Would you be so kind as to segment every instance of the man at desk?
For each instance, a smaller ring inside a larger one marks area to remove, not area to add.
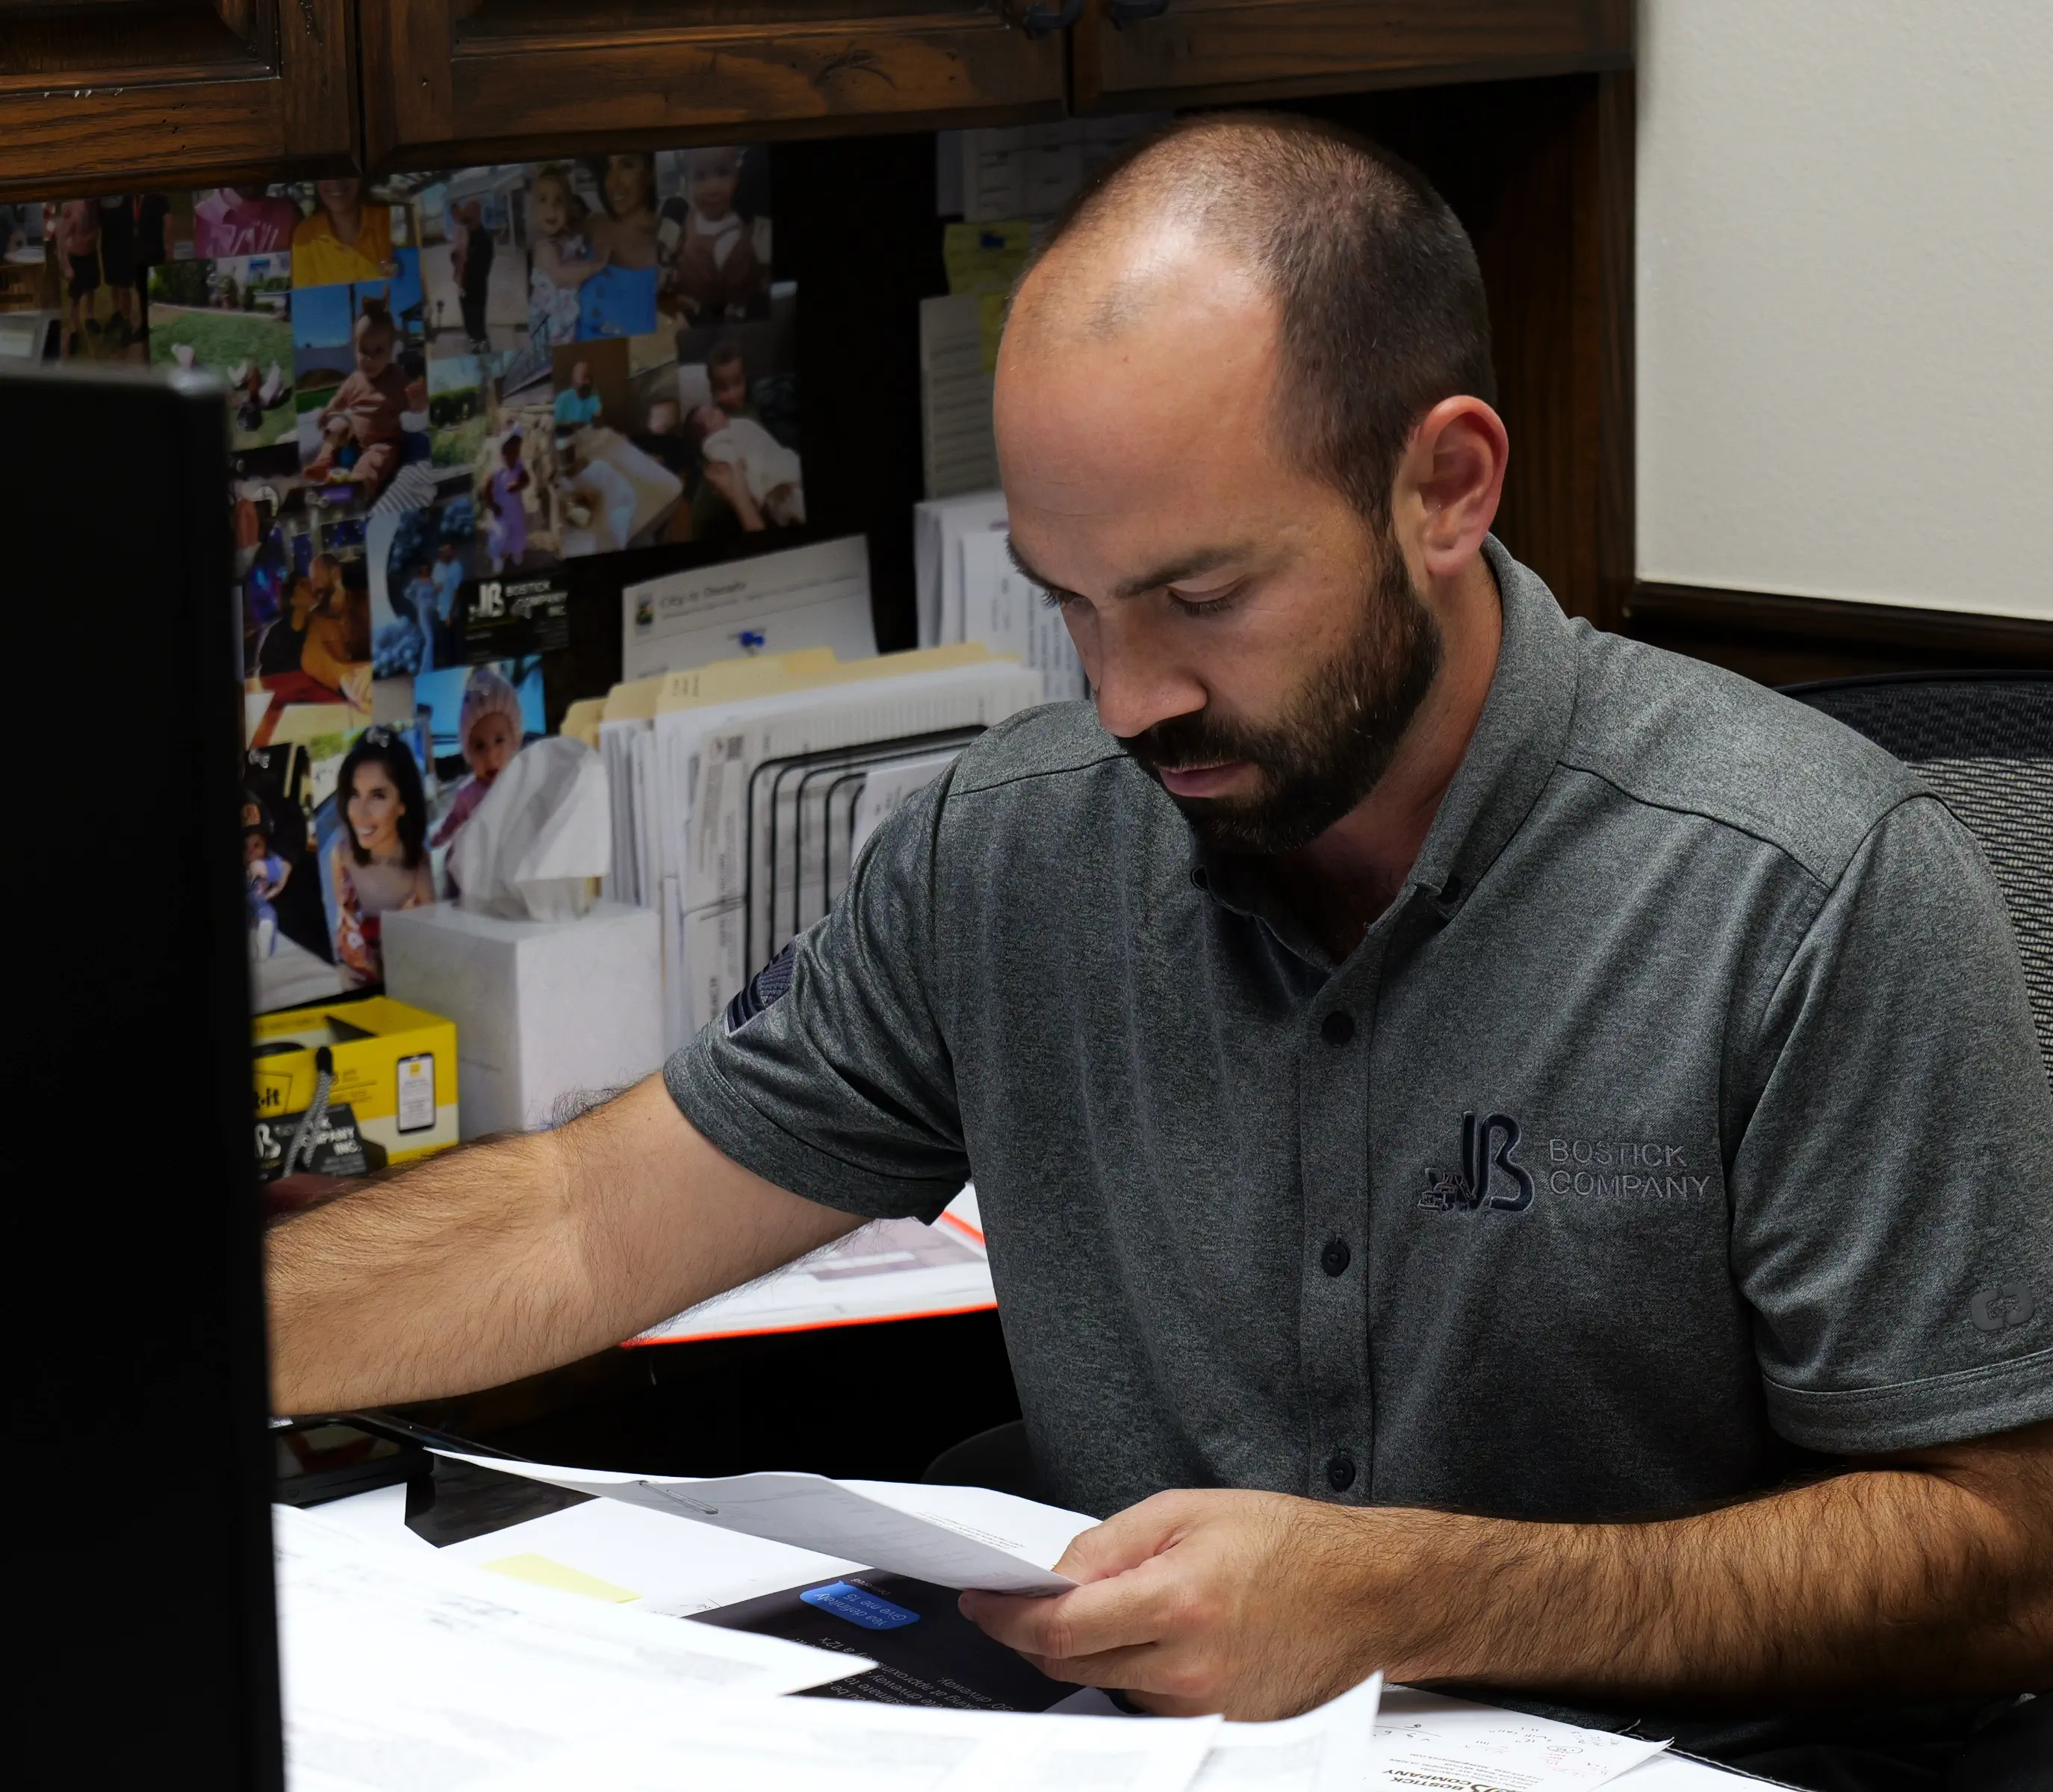
[[[1372,1671],[1624,1714],[1891,1708],[1894,1716],[1702,1720],[1680,1734],[1795,1772],[1796,1737],[1839,1735],[1861,1757],[1946,1746],[2053,1672],[2053,1110],[2002,902],[1975,847],[1907,771],[1832,723],[1733,676],[1572,623],[1490,535],[1507,457],[1474,255],[1452,214],[1413,173],[1320,125],[1248,117],[1184,123],[1103,176],[1066,218],[1019,289],[999,361],[998,430],[1016,557],[1062,607],[1097,694],[994,728],[879,833],[842,903],[658,1076],[566,1128],[446,1156],[273,1235],[272,1321],[281,1410],[340,1409],[498,1382],[584,1355],[883,1215],[932,1216],[974,1174],[1033,1451],[1051,1498],[1109,1517],[1062,1564],[1086,1585],[1045,1602],[968,1595],[975,1619],[1059,1677],[1122,1688],[1149,1708],[1273,1716],[1325,1698]]]

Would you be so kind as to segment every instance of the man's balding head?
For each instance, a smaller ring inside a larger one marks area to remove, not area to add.
[[[1474,697],[1495,654],[1496,591],[1479,557],[1501,488],[1505,435],[1493,410],[1486,308],[1474,257],[1457,222],[1415,173],[1340,132],[1296,120],[1241,116],[1177,125],[1107,168],[1066,213],[1019,287],[999,353],[995,418],[1014,558],[1060,607],[1090,680],[1098,717],[1215,846],[1262,855],[1294,852],[1356,810],[1395,763],[1450,654],[1457,688]]]
[[[1331,126],[1294,117],[1250,114],[1185,120],[1143,142],[1105,167],[1073,201],[1019,284],[1007,324],[1000,372],[1030,379],[1030,370],[1136,333],[1178,335],[1230,308],[1273,335],[1271,412],[1279,443],[1379,526],[1387,517],[1392,473],[1413,425],[1439,400],[1458,394],[1494,398],[1486,302],[1472,248],[1458,222],[1423,178],[1402,162]]]

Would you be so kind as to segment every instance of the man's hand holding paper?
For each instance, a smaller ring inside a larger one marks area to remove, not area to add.
[[[1383,1516],[1400,1521],[1419,1515],[1353,1512],[1282,1494],[1201,1489],[1160,1493],[1078,1535],[1054,1567],[1079,1584],[1074,1591],[1033,1599],[976,1590],[962,1594],[964,1614],[1052,1678],[1121,1691],[1144,1709],[1167,1716],[1218,1711],[1235,1719],[1275,1719],[1310,1708],[1357,1684],[1403,1644],[1419,1598],[1407,1593],[1408,1551],[1377,1548],[1364,1522]]]

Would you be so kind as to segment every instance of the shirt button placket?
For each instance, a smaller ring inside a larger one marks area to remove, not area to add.
[[[1304,1257],[1301,1341],[1309,1428],[1305,1491],[1317,1497],[1358,1503],[1368,1492],[1360,1465],[1369,1459],[1368,1368],[1364,1245],[1368,1212],[1367,1114],[1368,1007],[1362,999],[1362,972],[1329,983],[1328,997],[1313,1010],[1301,1047],[1300,1151],[1304,1182]]]

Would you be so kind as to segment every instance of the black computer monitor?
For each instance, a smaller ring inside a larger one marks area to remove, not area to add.
[[[29,1666],[10,1729],[18,1784],[198,1782],[265,1792],[282,1786],[269,1498],[271,1465],[249,1058],[248,973],[238,856],[240,721],[227,482],[226,412],[220,387],[192,378],[49,369],[0,371],[0,663],[5,669],[9,884],[6,1135],[8,1462],[16,1517],[10,1541],[9,1653]]]

